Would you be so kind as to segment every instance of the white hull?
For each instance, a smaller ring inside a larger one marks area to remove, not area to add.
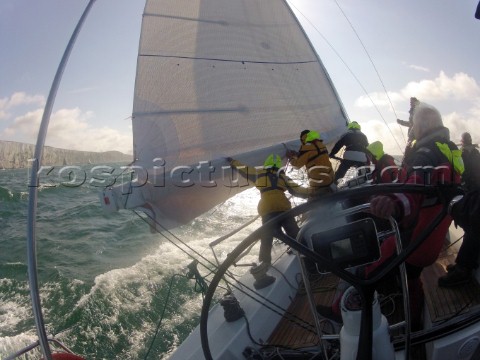
[[[257,294],[246,291],[261,302],[253,301],[241,292],[237,292],[236,297],[241,304],[247,318],[251,325],[252,336],[256,339],[266,340],[272,332],[280,319],[280,315],[263,307],[259,294],[270,299],[283,308],[287,308],[296,293],[295,289],[288,285],[278,271],[282,273],[291,284],[297,284],[296,276],[300,271],[299,261],[295,255],[285,253],[275,265],[276,269],[270,268],[268,274],[276,277],[276,281],[271,285],[263,289],[258,290]],[[247,332],[246,323],[243,318],[233,322],[225,322],[224,311],[220,304],[216,304],[210,311],[208,327],[212,356],[216,359],[228,360],[239,359],[244,359],[242,353],[246,346],[258,347],[250,339]],[[201,346],[199,326],[189,336],[176,350],[170,359],[185,360],[189,359],[196,360],[204,358],[203,351]],[[253,289],[254,278],[248,272],[240,281],[249,288]]]

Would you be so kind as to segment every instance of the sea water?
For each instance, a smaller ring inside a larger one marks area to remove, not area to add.
[[[227,201],[189,224],[163,234],[152,233],[142,217],[133,211],[123,210],[109,215],[102,211],[99,200],[99,188],[85,183],[78,186],[65,186],[60,183],[41,181],[38,188],[38,201],[36,221],[36,234],[39,289],[47,335],[53,335],[78,354],[88,359],[144,359],[153,340],[153,345],[147,359],[162,359],[172,352],[198,323],[202,304],[202,294],[196,290],[194,281],[185,277],[186,268],[193,258],[178,248],[188,243],[187,253],[197,257],[196,252],[210,261],[215,261],[208,244],[256,216],[258,193],[255,189],[248,190]],[[27,221],[29,177],[28,169],[0,170],[0,360],[37,340],[28,284],[27,263]],[[221,262],[230,250],[260,225],[258,221],[218,246],[215,253]],[[41,357],[38,352],[31,359]]]

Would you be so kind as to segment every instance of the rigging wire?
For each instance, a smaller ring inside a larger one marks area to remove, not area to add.
[[[252,300],[255,301],[288,321],[293,323],[314,334],[315,332],[313,325],[278,305],[249,287],[234,276],[231,272],[227,271],[224,275],[223,279],[227,285],[232,287],[241,292]],[[164,232],[158,230],[157,226],[153,226],[155,230],[173,245],[186,254],[194,260],[195,271],[196,269],[196,264],[200,264],[210,271],[210,274],[214,273],[217,266],[212,262],[194,249],[169,230],[162,225],[154,218],[149,214],[144,214],[155,224],[164,230]],[[189,276],[187,273],[187,277],[191,278],[195,277],[196,281],[195,289],[197,292],[197,286],[203,294],[207,287],[206,281],[197,271],[197,275]],[[168,236],[165,234],[168,234],[196,255],[211,265],[214,269],[209,268],[208,266],[200,262],[190,253],[176,243]],[[138,211],[132,210],[142,221],[148,222],[144,217],[140,215]],[[227,276],[234,280],[239,286],[226,279],[225,276]],[[247,293],[245,289],[259,297],[257,298]],[[266,304],[268,303],[279,309],[279,311]],[[284,276],[277,268],[276,270],[283,276]],[[189,265],[190,273],[191,274],[192,270]],[[157,332],[160,325],[157,326]],[[290,284],[289,284],[292,288],[294,287]]]
[[[165,301],[164,300],[164,305],[160,319],[158,323],[153,337],[144,359],[146,360],[152,348],[156,338],[158,334],[159,329],[164,317],[166,309],[173,285],[173,281],[177,276],[182,277],[184,277],[184,275],[178,274],[174,274],[171,278],[170,283]]]
[[[342,14],[343,15],[350,26],[352,30],[356,36],[365,52],[372,66],[375,71],[380,82],[382,86],[386,96],[389,102],[393,112],[396,118],[398,118],[395,108],[389,95],[385,85],[379,72],[364,43],[361,39],[358,33],[353,25],[341,7],[337,0],[334,0],[334,1]],[[403,139],[406,145],[406,140],[403,132],[401,132],[403,136]],[[395,138],[392,132],[392,135],[396,141],[396,139]],[[398,126],[400,126],[399,123]]]
[[[198,261],[193,255],[182,248],[166,235],[167,234],[169,235],[179,242],[193,253],[203,260],[211,265],[214,267],[218,266],[205,257],[200,253],[196,250],[190,246],[169,230],[164,227],[158,222],[153,218],[147,214],[148,218],[163,229],[163,232],[157,230],[155,225],[155,230],[173,245],[183,252],[191,258]],[[140,213],[135,210],[131,210],[143,221],[148,223]],[[209,269],[209,267],[203,263],[199,262],[203,266],[207,269]]]
[[[444,252],[446,251],[456,244],[465,237],[463,236],[465,235],[461,235],[459,238],[452,242],[445,248]]]
[[[276,267],[272,264],[271,267],[275,270],[282,276],[284,280],[290,287],[292,289],[295,291],[298,291],[298,287],[296,287],[292,284],[288,280],[284,274]]]
[[[368,98],[379,115],[387,127],[389,131],[401,152],[403,153],[403,148],[398,142],[392,131],[386,121],[386,120],[376,104],[360,80],[353,71],[336,49],[305,14],[297,7],[290,1],[289,2],[290,6],[296,10],[312,27],[321,37],[330,48],[340,60],[344,65],[349,72]],[[406,145],[406,140],[404,135],[402,131],[403,138]],[[368,55],[368,51],[364,48]],[[390,99],[387,92],[387,97]],[[393,110],[396,116],[395,109]],[[382,83],[383,86],[383,82],[380,80]],[[369,55],[370,61],[371,59]]]
[[[311,324],[282,307],[240,281],[228,272],[228,276],[234,280],[239,286],[225,278],[223,279],[226,283],[252,300],[261,304],[271,311],[306,330],[315,334],[314,328]],[[185,243],[179,238],[160,224],[159,222],[152,218],[147,214],[150,220],[151,220],[180,242],[183,245],[210,264],[216,269],[218,267],[214,264]],[[194,256],[183,249],[169,238],[162,232],[158,231],[155,226],[156,231],[172,244],[182,251],[194,260],[199,261]],[[148,223],[137,211],[133,210],[139,218]],[[213,272],[215,271],[209,268],[200,262],[198,263]],[[246,289],[258,297],[255,297],[245,291]],[[268,303],[280,310],[277,310],[266,304]]]

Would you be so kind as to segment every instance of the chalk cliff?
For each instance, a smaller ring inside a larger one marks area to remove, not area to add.
[[[133,161],[133,156],[116,151],[98,152],[76,151],[50,147],[46,146],[44,149],[44,153],[42,161],[42,165],[71,165],[94,164],[104,164],[120,162],[129,163]],[[30,161],[34,158],[35,146],[31,144],[0,140],[0,169],[7,169],[26,168],[30,167]]]

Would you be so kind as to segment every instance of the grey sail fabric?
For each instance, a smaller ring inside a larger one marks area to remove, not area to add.
[[[132,120],[135,164],[139,169],[139,185],[131,188],[142,193],[135,206],[144,201],[143,206],[151,210],[159,222],[175,224],[189,221],[242,189],[225,186],[221,166],[226,164],[223,157],[230,156],[242,160],[253,166],[261,164],[270,153],[276,152],[283,156],[285,151],[284,143],[295,141],[290,148],[298,147],[299,133],[305,128],[319,131],[326,143],[332,141],[344,131],[347,120],[341,103],[322,64],[288,5],[283,0],[147,0],[143,19],[138,59]],[[213,181],[205,182],[206,175]]]

